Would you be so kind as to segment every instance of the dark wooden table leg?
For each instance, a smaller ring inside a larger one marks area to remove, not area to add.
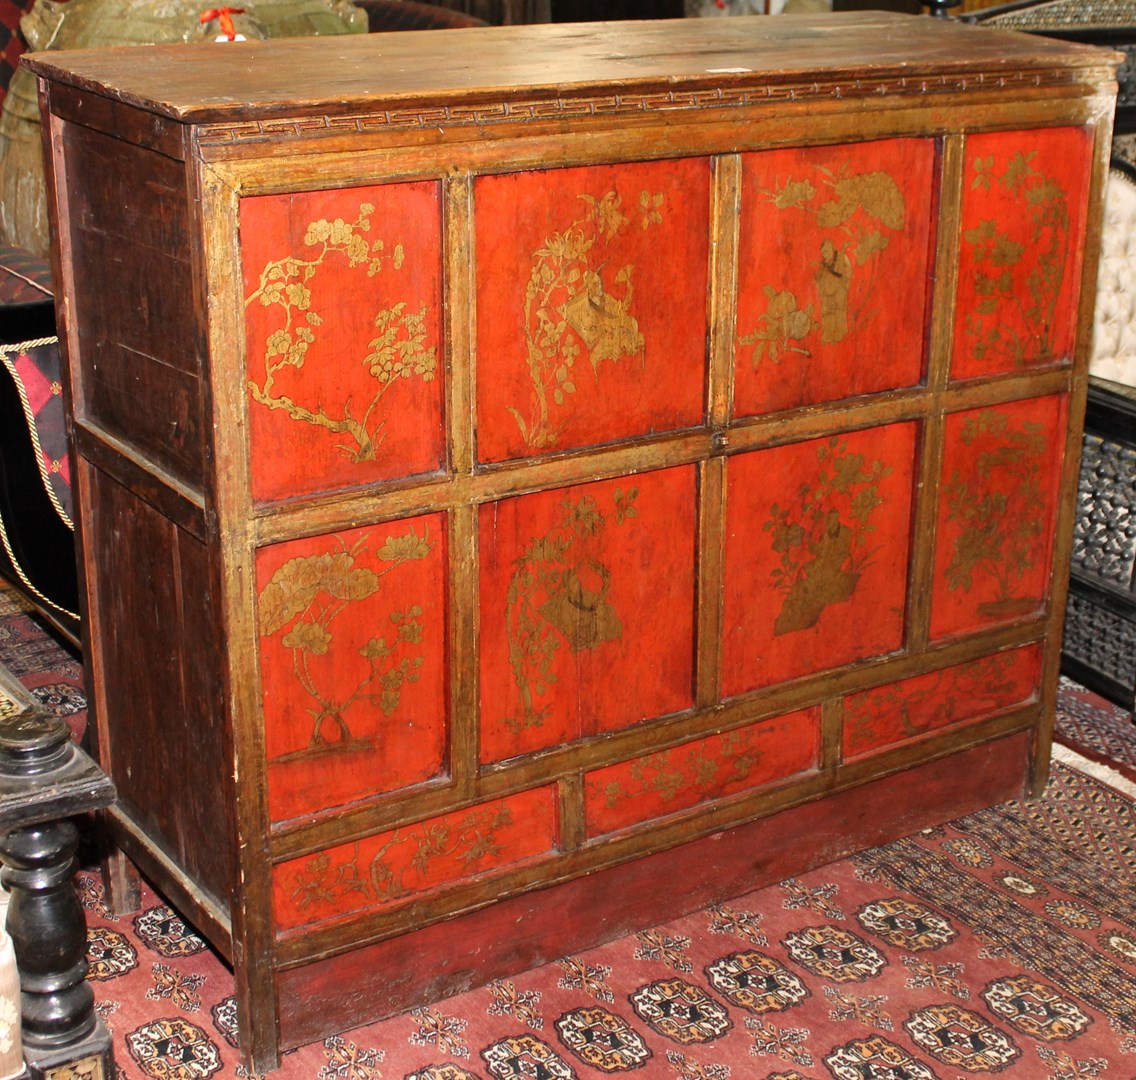
[[[94,1011],[94,995],[86,980],[86,923],[73,883],[79,832],[71,818],[111,804],[115,794],[111,781],[71,739],[66,723],[41,708],[0,668],[0,689],[6,701],[19,704],[0,719],[0,879],[10,889],[7,922],[20,975],[24,1057],[28,1073],[35,1080],[110,1080],[114,1074],[110,1035]]]

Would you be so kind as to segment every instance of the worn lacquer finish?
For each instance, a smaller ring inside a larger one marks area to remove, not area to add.
[[[1041,132],[981,134],[968,139],[964,173],[958,294],[952,374],[957,379],[1072,361],[1082,250],[1080,242],[1087,201],[1091,138],[1085,129],[1056,129]]]
[[[447,726],[445,661],[446,621],[445,603],[446,535],[442,515],[434,515],[262,548],[258,554],[258,622],[265,723],[269,808],[272,819],[289,819],[406,787],[441,774],[446,764]]]
[[[283,498],[302,490],[327,490],[428,472],[442,463],[441,219],[439,186],[432,182],[245,199],[240,204],[250,427],[254,497],[264,499]]]
[[[804,147],[744,155],[742,165],[742,211],[740,229],[735,414],[750,415],[918,384],[923,370],[930,282],[930,239],[936,206],[935,147],[931,140],[906,139],[831,147]]]
[[[729,462],[722,664],[724,694],[732,695],[899,649],[904,639],[906,590],[912,507],[915,424],[901,424],[793,444],[738,456]]]
[[[509,28],[38,55],[28,61],[42,81],[86,590],[87,654],[99,760],[117,782],[113,837],[234,963],[245,1066],[267,1071],[285,1049],[658,922],[1040,785],[1048,744],[1112,93],[1112,57],[1086,48],[938,20],[871,14]]]
[[[633,435],[667,431],[699,425],[704,414],[709,179],[711,170],[706,158],[683,161],[525,173],[479,178],[474,193],[477,263],[478,389],[478,455],[485,461],[610,442]]]
[[[947,447],[941,477],[939,524],[935,552],[935,585],[932,602],[932,634],[939,637],[1028,616],[1045,606],[1057,510],[1057,490],[1064,447],[1059,435],[1064,426],[1067,404],[1063,397],[1050,397],[957,413],[947,419]]]
[[[695,583],[695,474],[687,467],[504,500],[483,506],[480,517],[481,680],[480,725],[481,760],[490,762],[566,743],[693,706]]]

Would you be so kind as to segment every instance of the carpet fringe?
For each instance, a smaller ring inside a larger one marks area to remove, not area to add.
[[[1090,759],[1062,744],[1054,743],[1052,750],[1053,759],[1100,781],[1122,792],[1131,798],[1136,799],[1136,785],[1118,770],[1108,765]]]

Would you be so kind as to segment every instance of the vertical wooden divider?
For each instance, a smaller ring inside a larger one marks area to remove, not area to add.
[[[820,769],[825,770],[835,769],[843,763],[843,726],[844,698],[840,696],[825,698],[821,705],[821,752]]]
[[[1069,398],[1067,405],[1066,442],[1057,508],[1056,537],[1048,596],[1048,632],[1043,649],[1041,689],[1041,719],[1034,736],[1033,757],[1028,791],[1031,796],[1039,797],[1047,786],[1052,746],[1065,611],[1067,603],[1074,527],[1083,443],[1085,406],[1088,390],[1088,365],[1092,347],[1092,328],[1096,309],[1097,274],[1109,163],[1111,157],[1113,111],[1105,109],[1105,117],[1094,131],[1093,162],[1088,200],[1085,249],[1083,255],[1075,355]]]
[[[203,407],[213,432],[212,469],[206,480],[207,521],[220,556],[220,607],[218,637],[221,674],[232,715],[236,783],[235,792],[238,839],[236,876],[240,885],[231,905],[233,960],[243,1055],[260,1063],[278,1061],[278,1000],[271,971],[275,949],[263,707],[260,690],[255,563],[256,539],[252,504],[243,336],[241,253],[237,225],[239,210],[238,181],[200,164],[197,168],[198,203],[205,243],[192,257],[205,263],[193,277],[210,301],[200,300],[198,310],[208,311],[206,358],[211,369],[204,383],[210,390]]]
[[[930,392],[931,408],[922,422],[917,486],[915,493],[913,556],[908,586],[906,649],[914,651],[926,648],[930,634],[930,613],[934,562],[934,540],[939,504],[939,479],[942,467],[944,418],[942,406],[950,375],[954,309],[958,272],[959,226],[962,191],[964,136],[944,137],[940,154],[938,219],[936,225],[936,257],[928,339],[925,381]]]
[[[448,469],[451,476],[470,477],[475,469],[475,423],[474,410],[476,315],[473,299],[476,270],[473,231],[473,178],[468,174],[443,181],[444,317],[445,389]],[[477,788],[479,675],[477,647],[479,626],[477,506],[466,503],[456,505],[449,511],[448,576],[449,696],[449,765],[452,782],[466,796],[472,796]]]
[[[696,612],[695,705],[701,709],[718,703],[721,693],[720,653],[722,634],[722,604],[725,538],[727,424],[731,417],[735,345],[741,160],[738,154],[720,156],[713,159],[710,213],[708,324],[707,424],[714,441],[711,456],[699,465],[698,562],[696,581]]]

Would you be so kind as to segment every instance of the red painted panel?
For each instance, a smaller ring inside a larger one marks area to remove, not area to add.
[[[481,761],[493,762],[692,707],[693,689],[696,475],[693,467],[678,468],[528,495],[483,506],[480,513],[481,594]]]
[[[437,514],[266,547],[257,553],[258,609],[270,818],[284,820],[403,788],[443,773],[447,740],[446,704],[445,521]]]
[[[903,642],[911,523],[916,424],[902,423],[743,454],[729,460],[722,659],[722,690],[727,697],[899,649]]]
[[[1034,646],[994,655],[847,697],[844,704],[843,747],[845,760],[854,758],[958,724],[983,718],[1000,709],[1026,702],[1036,697],[1040,675],[1040,650]]]
[[[932,225],[937,203],[934,142],[927,139],[901,139],[826,147],[797,147],[744,155],[739,254],[735,414],[745,416],[917,384],[922,376],[929,292]]]
[[[1052,129],[976,134],[966,140],[956,315],[952,375],[961,379],[1072,360],[1083,248],[1081,239],[1090,177],[1092,135],[1086,128]]]
[[[593,837],[681,811],[713,799],[722,798],[777,781],[818,766],[820,747],[820,711],[814,707],[702,739],[588,773],[585,779],[585,813],[588,835]]]
[[[522,457],[558,449],[602,444],[625,437],[698,425],[704,417],[710,166],[706,158],[541,171],[479,178],[475,183],[478,456],[483,462]]]
[[[253,494],[258,500],[272,500],[436,471],[443,462],[441,313],[441,220],[439,184],[431,182],[244,198],[240,210]]]
[[[932,637],[939,638],[1010,621],[1042,611],[1048,591],[1061,467],[1063,458],[1066,398],[1054,396],[950,415],[946,421],[946,440],[936,541],[931,627]]]
[[[285,862],[275,868],[273,887],[277,930],[282,932],[381,909],[403,902],[417,901],[442,886],[491,876],[529,864],[555,853],[558,844],[556,789],[550,785],[459,810]]]

